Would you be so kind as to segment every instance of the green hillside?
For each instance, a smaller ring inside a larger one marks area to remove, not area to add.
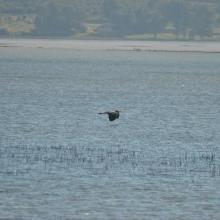
[[[129,39],[186,40],[220,40],[220,4],[219,0],[0,0],[0,36],[4,37],[8,36],[45,37],[64,37],[87,38],[120,38]]]

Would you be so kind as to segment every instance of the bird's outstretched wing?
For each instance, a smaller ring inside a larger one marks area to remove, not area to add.
[[[99,112],[101,113],[97,113],[100,114],[109,114],[109,112]]]

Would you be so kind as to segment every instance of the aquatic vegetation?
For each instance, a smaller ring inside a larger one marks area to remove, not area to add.
[[[175,175],[198,174],[208,175],[212,177],[219,176],[220,174],[220,156],[214,151],[189,152],[185,151],[182,152],[178,155],[166,154],[168,155],[159,155],[155,157],[152,156],[145,151],[141,151],[129,150],[125,147],[117,146],[112,146],[109,148],[89,147],[69,145],[70,146],[25,146],[20,145],[18,146],[14,146],[0,147],[0,158],[1,174],[15,174],[29,172],[39,168],[39,166],[44,166],[45,172],[49,172],[54,169],[82,169],[91,174],[124,173],[130,175]]]

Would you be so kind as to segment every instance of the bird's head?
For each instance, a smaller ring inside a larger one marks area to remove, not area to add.
[[[118,113],[122,111],[116,110],[114,111]]]

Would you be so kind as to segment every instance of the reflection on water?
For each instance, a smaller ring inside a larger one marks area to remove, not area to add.
[[[124,52],[101,52],[62,50],[3,48],[0,54],[0,134],[0,212],[2,218],[13,219],[159,219],[219,219],[220,189],[220,153],[219,149],[220,141],[220,67],[218,54],[196,54]],[[110,123],[106,117],[99,117],[98,112],[116,109],[122,110],[120,120]]]

